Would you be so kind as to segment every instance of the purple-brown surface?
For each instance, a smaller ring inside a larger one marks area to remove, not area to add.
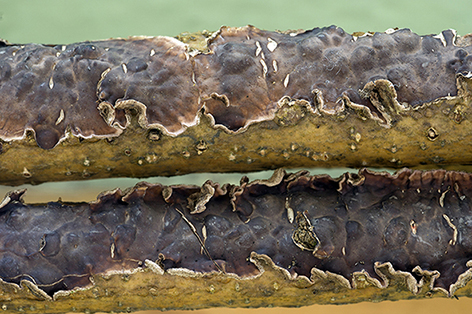
[[[432,286],[451,295],[469,280],[460,275],[467,274],[472,254],[472,214],[469,201],[472,197],[471,174],[442,171],[425,172],[404,170],[394,175],[375,173],[363,170],[356,174],[346,174],[336,180],[328,176],[310,176],[305,172],[290,174],[277,170],[269,180],[259,180],[249,183],[243,178],[240,186],[224,185],[208,182],[202,186],[165,186],[142,183],[126,192],[118,190],[102,193],[95,202],[72,204],[53,202],[42,205],[28,205],[20,201],[24,191],[11,192],[1,204],[0,229],[0,276],[4,281],[17,283],[28,279],[50,295],[57,291],[90,285],[89,275],[145,267],[145,260],[155,261],[163,270],[182,268],[198,273],[223,272],[245,278],[256,276],[260,270],[253,263],[253,252],[267,256],[276,265],[293,274],[309,277],[320,271],[339,275],[337,280],[350,287],[355,274],[364,273],[380,287],[388,285],[380,268],[398,271],[416,285],[423,276],[433,278]]]
[[[407,29],[379,33],[347,34],[340,28],[332,27],[286,33],[263,31],[250,26],[241,28],[222,28],[208,37],[205,50],[191,49],[181,41],[168,37],[139,37],[53,46],[33,44],[17,45],[0,42],[0,98],[3,104],[0,113],[0,137],[4,142],[23,138],[28,130],[32,130],[39,146],[49,150],[65,138],[68,130],[75,136],[84,138],[117,136],[127,124],[125,110],[132,109],[140,113],[140,125],[146,128],[157,127],[170,135],[179,135],[186,127],[197,124],[200,110],[213,117],[216,124],[229,131],[237,131],[255,122],[273,118],[279,101],[285,97],[307,101],[313,111],[319,110],[329,113],[340,112],[344,106],[368,107],[379,123],[389,126],[394,122],[381,104],[382,100],[395,102],[389,109],[413,107],[444,97],[456,95],[456,75],[468,76],[472,68],[470,37],[456,38],[455,31],[447,30],[438,35],[419,36]]]

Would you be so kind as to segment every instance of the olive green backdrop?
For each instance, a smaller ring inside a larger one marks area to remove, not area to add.
[[[461,36],[472,31],[472,0],[427,1],[401,0],[344,1],[338,0],[321,1],[243,0],[221,1],[210,0],[200,1],[191,0],[153,1],[149,0],[119,1],[104,0],[88,1],[52,0],[46,1],[0,0],[0,37],[14,43],[24,43],[33,42],[55,44],[137,35],[162,35],[173,36],[182,32],[204,30],[217,30],[221,25],[242,26],[249,24],[268,30],[307,29],[335,24],[348,32],[363,31],[383,31],[389,28],[409,28],[422,35],[436,33],[449,28],[456,29]],[[463,299],[458,301],[454,299],[370,303],[342,306],[314,306],[297,309],[237,310],[218,310],[198,311],[192,313],[218,313],[223,311],[233,314],[243,312],[247,314],[266,313],[276,314],[313,313],[392,313],[415,314],[448,312],[468,313],[472,307],[472,299]],[[26,186],[29,191],[25,201],[32,202],[44,202],[59,199],[70,201],[92,201],[101,190],[131,186],[140,180],[132,179],[115,179],[40,185],[34,187]],[[152,178],[147,181],[167,183],[189,183],[200,184],[209,178],[222,182],[238,182],[241,175],[226,175],[209,174],[167,178]],[[333,176],[339,175],[345,169],[316,169],[311,172],[328,172]],[[269,173],[250,174],[250,179],[268,177]],[[0,197],[13,188],[0,187]]]
[[[123,1],[100,0],[92,1],[51,0],[47,1],[0,0],[0,37],[18,43],[23,42],[62,43],[112,37],[135,35],[165,35],[172,36],[184,31],[217,30],[221,25],[240,26],[249,24],[266,29],[306,29],[334,24],[343,28],[348,32],[361,31],[383,31],[390,27],[410,28],[420,34],[437,33],[444,29],[455,28],[461,35],[472,31],[471,8],[472,4],[470,0],[427,1],[403,0],[348,1],[334,0],[325,1],[279,0],[264,1],[260,0],[242,0],[224,1],[206,0],[202,1],[190,0],[155,1],[145,0]]]

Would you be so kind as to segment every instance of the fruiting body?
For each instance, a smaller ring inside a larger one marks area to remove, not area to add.
[[[1,179],[4,184],[37,183],[51,181],[127,176],[139,177],[215,171],[250,171],[283,167],[364,167],[410,167],[471,165],[472,127],[469,122],[471,97],[470,66],[470,36],[458,37],[450,29],[436,36],[419,36],[407,30],[353,36],[336,27],[293,33],[267,32],[252,27],[222,28],[216,32],[184,37],[136,37],[56,46],[3,44],[0,48],[0,95],[2,102],[0,113],[0,169],[4,174]]]
[[[103,177],[173,175],[194,172],[238,172],[285,167],[361,167],[365,166],[469,169],[472,162],[472,125],[471,36],[457,37],[451,29],[435,36],[419,36],[407,30],[352,36],[335,27],[293,33],[267,32],[252,27],[222,28],[216,32],[189,36],[116,39],[59,46],[0,44],[0,180],[3,185]],[[472,256],[471,174],[444,170],[424,171],[402,170],[393,176],[364,170],[335,179],[325,176],[310,176],[305,172],[289,174],[277,169],[271,179],[249,182],[244,177],[238,186],[207,182],[202,186],[166,186],[141,183],[126,192],[116,190],[102,193],[95,202],[76,204],[57,202],[35,205],[22,203],[23,191],[10,192],[0,204],[0,305],[3,310],[54,312],[131,311],[141,309],[194,309],[212,307],[298,306],[316,303],[341,303],[432,296],[471,296]]]

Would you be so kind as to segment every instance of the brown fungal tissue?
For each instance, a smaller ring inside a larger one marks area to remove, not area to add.
[[[472,192],[471,174],[438,170],[425,172],[404,170],[394,175],[361,171],[357,174],[346,174],[337,179],[326,176],[310,176],[304,171],[292,175],[278,169],[269,180],[259,180],[249,183],[244,177],[239,186],[221,185],[209,181],[202,186],[166,186],[141,183],[126,192],[118,190],[102,193],[94,203],[68,204],[56,202],[40,205],[25,205],[21,200],[24,191],[15,191],[6,196],[1,205],[0,228],[0,275],[4,282],[30,288],[43,298],[60,300],[81,287],[94,288],[96,276],[152,268],[156,270],[149,280],[156,282],[164,274],[191,278],[219,274],[242,282],[263,277],[264,268],[272,268],[285,276],[283,282],[304,282],[296,289],[305,289],[312,295],[335,289],[347,290],[370,287],[386,289],[390,286],[413,294],[442,292],[447,295],[462,294],[461,289],[471,280],[472,251],[471,206]],[[282,300],[280,305],[290,305]],[[163,293],[168,288],[161,286]]]
[[[127,40],[112,40],[51,47],[39,45],[27,45],[23,46],[7,45],[1,48],[0,60],[1,76],[0,94],[2,98],[1,138],[7,141],[23,137],[28,129],[34,130],[37,143],[41,148],[50,149],[66,136],[66,129],[79,138],[116,136],[126,124],[121,108],[126,105],[126,100],[130,98],[147,103],[148,109],[138,102],[134,101],[132,107],[143,110],[154,123],[158,122],[170,132],[175,132],[179,123],[189,123],[195,119],[196,109],[188,108],[190,122],[181,117],[181,111],[177,112],[171,108],[186,107],[196,101],[197,92],[187,77],[191,72],[191,64],[185,57],[186,50],[185,45],[171,38],[159,37],[155,38],[134,38]],[[99,99],[110,101],[99,104]],[[111,103],[116,107],[117,113]]]
[[[28,130],[33,130],[38,146],[47,149],[53,148],[70,133],[81,138],[117,136],[128,124],[126,111],[134,110],[140,115],[139,122],[145,128],[158,127],[167,134],[176,136],[198,121],[201,108],[214,119],[214,123],[229,131],[237,131],[257,121],[272,119],[280,101],[285,97],[306,101],[310,110],[334,114],[348,106],[359,109],[385,126],[391,126],[392,114],[444,97],[457,95],[456,75],[468,76],[471,70],[470,46],[467,38],[458,40],[454,31],[448,30],[438,35],[418,36],[406,28],[385,33],[365,33],[360,36],[351,35],[336,27],[320,28],[302,32],[284,33],[264,31],[249,26],[241,28],[222,28],[209,37],[205,48],[189,50],[187,45],[176,39],[167,37],[116,39],[59,46],[52,46],[32,44],[14,45],[4,42],[0,48],[0,97],[2,101],[0,124],[0,138],[6,141],[21,139]]]
[[[336,27],[290,32],[268,32],[250,26],[179,37],[136,37],[55,46],[34,44],[16,45],[0,41],[0,182],[14,184],[99,177],[169,175],[200,171],[247,171],[285,166],[444,166],[471,165],[472,157],[467,151],[472,141],[471,109],[472,93],[471,36],[458,37],[451,29],[436,35],[419,36],[406,29],[351,35]],[[141,309],[202,308],[212,306],[297,306],[315,303],[341,303],[429,296],[472,296],[471,276],[472,258],[471,173],[441,170],[425,171],[403,170],[393,175],[362,170],[357,174],[346,174],[337,179],[326,176],[310,176],[306,171],[290,174],[278,169],[269,180],[241,181],[240,186],[207,182],[201,187],[184,185],[168,186],[141,183],[126,191],[116,190],[102,193],[95,202],[71,204],[60,201],[46,204],[26,204],[21,200],[25,190],[10,192],[0,204],[0,307],[4,310],[51,312],[131,311]]]
[[[466,169],[472,165],[472,125],[469,118],[472,114],[471,36],[458,37],[452,29],[437,35],[420,36],[407,29],[391,30],[384,33],[357,33],[351,36],[335,26],[295,32],[270,32],[248,26],[240,28],[223,27],[218,31],[168,37],[135,37],[53,46],[33,44],[17,45],[4,42],[0,45],[0,165],[1,183],[13,185],[88,178],[168,176],[196,172],[242,172],[290,167],[423,167],[435,166]]]

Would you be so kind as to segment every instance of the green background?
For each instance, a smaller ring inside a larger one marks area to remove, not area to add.
[[[277,0],[267,1],[256,0],[222,1],[207,0],[203,1],[182,0],[166,1],[137,0],[133,1],[90,1],[52,0],[46,1],[0,0],[0,37],[14,43],[26,43],[31,42],[57,44],[135,35],[161,35],[174,36],[182,32],[191,32],[205,29],[216,30],[222,25],[235,26],[253,25],[259,28],[271,30],[307,29],[335,24],[348,32],[363,31],[383,31],[389,28],[409,28],[422,35],[436,33],[449,28],[456,29],[461,36],[472,31],[472,0],[428,1],[401,0],[351,1],[304,1],[300,0],[282,1]],[[261,313],[384,313],[413,313],[468,312],[472,306],[472,300],[463,298],[459,301],[449,299],[435,300],[370,303],[345,306],[314,306],[301,309],[260,311],[247,309],[248,314]],[[140,180],[134,179],[114,179],[83,182],[51,183],[33,187],[25,185],[29,190],[26,202],[45,202],[61,198],[67,201],[91,201],[102,190],[131,186]],[[191,183],[200,184],[209,178],[222,182],[238,182],[240,175],[227,175],[206,174],[171,178],[152,178],[147,181],[167,183]],[[345,169],[316,169],[311,172],[327,172],[336,177]],[[249,175],[251,179],[268,177],[269,172]],[[0,187],[0,196],[5,194],[12,187]],[[223,311],[236,313],[233,309]],[[221,310],[212,310],[213,314]]]
[[[242,0],[236,1],[196,0],[137,0],[133,1],[115,0],[78,1],[66,0],[0,0],[0,38],[19,44],[32,42],[50,44],[64,44],[81,41],[140,35],[156,36],[160,35],[175,36],[183,32],[191,32],[203,30],[216,30],[221,26],[242,26],[250,24],[262,29],[272,30],[305,29],[334,25],[344,28],[347,32],[366,31],[384,31],[389,28],[409,28],[421,35],[434,34],[450,28],[456,29],[461,36],[472,32],[472,0],[429,1],[400,0],[352,1],[333,0],[327,1],[285,0]],[[140,180],[130,179],[112,180],[99,180],[84,182],[73,182],[66,186],[62,184],[48,184],[47,189],[56,198],[60,196],[67,201],[92,200],[100,190],[118,187],[124,188],[133,185]],[[228,175],[207,174],[172,178],[156,178],[147,180],[166,184],[179,183],[201,184],[207,179],[223,182],[239,183],[240,174]],[[46,202],[50,195],[43,192],[43,186],[30,188],[26,200]],[[347,169],[311,169],[311,173],[322,173],[327,172],[333,176],[337,176]],[[269,177],[271,172],[249,174],[250,179]],[[0,187],[0,195],[10,189]]]
[[[444,29],[455,28],[461,35],[472,31],[472,22],[471,13],[472,4],[471,0],[425,1],[404,0],[348,1],[333,0],[327,1],[304,1],[300,0],[282,1],[278,0],[266,1],[257,0],[221,1],[210,0],[200,1],[184,0],[162,1],[141,0],[129,1],[117,1],[105,0],[90,1],[52,0],[46,1],[0,0],[0,37],[16,43],[36,42],[45,43],[61,43],[135,35],[162,35],[173,36],[185,31],[216,30],[222,25],[235,26],[243,26],[249,24],[268,30],[307,29],[335,24],[349,32],[360,31],[383,31],[391,27],[409,28],[420,34],[437,33]]]

